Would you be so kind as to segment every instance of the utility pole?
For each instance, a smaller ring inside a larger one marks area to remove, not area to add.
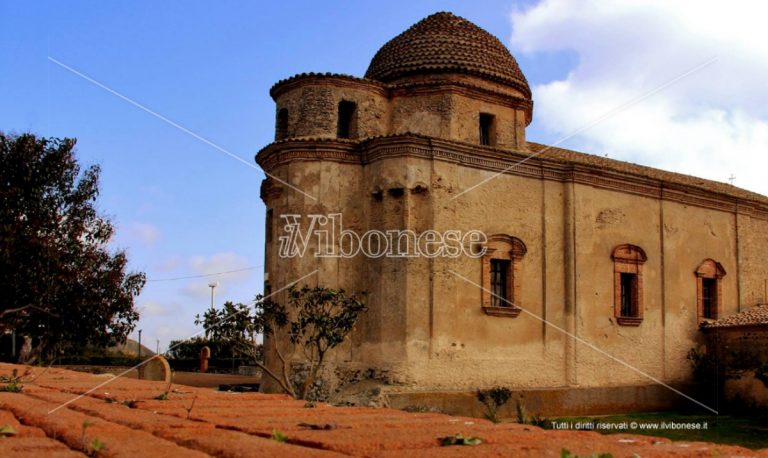
[[[141,359],[141,350],[142,344],[141,346],[141,341],[142,329],[138,330],[138,356],[137,354],[138,359]]]

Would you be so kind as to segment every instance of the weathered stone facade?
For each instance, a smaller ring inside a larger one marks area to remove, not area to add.
[[[713,367],[702,367],[710,370],[709,378],[715,383],[714,394],[724,396],[730,406],[739,409],[756,409],[764,411],[768,408],[768,305],[762,304],[724,318],[703,323],[702,328],[705,338],[705,345],[699,355],[703,358],[701,364],[709,364]]]
[[[652,384],[649,376],[668,383],[687,382],[692,371],[685,355],[700,343],[701,299],[721,318],[766,300],[768,198],[727,185],[525,141],[533,107],[530,90],[514,59],[497,39],[467,21],[447,13],[438,13],[420,22],[384,47],[373,61],[365,78],[331,74],[302,74],[277,83],[270,92],[277,105],[276,141],[261,150],[255,159],[269,175],[261,189],[269,213],[266,270],[272,292],[316,270],[304,283],[368,292],[368,310],[348,344],[334,353],[336,367],[387,372],[390,382],[411,390],[462,390],[502,385],[514,388],[614,387]],[[279,258],[280,214],[342,214],[344,228],[359,232],[409,229],[416,233],[479,230],[491,237],[487,245],[505,256],[413,258],[321,258],[313,256],[314,239],[305,257]],[[496,313],[488,300],[490,263],[508,257],[510,271],[506,269],[509,307]],[[728,273],[705,285],[697,271],[706,259],[717,263]],[[487,48],[498,54],[500,45],[505,50],[504,69],[484,58]],[[716,299],[699,297],[717,287]],[[341,103],[354,103],[351,117]]]

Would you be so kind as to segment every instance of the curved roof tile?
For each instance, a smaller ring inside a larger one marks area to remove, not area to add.
[[[371,61],[365,77],[385,82],[390,82],[403,76],[436,72],[455,72],[473,74],[499,81],[515,87],[530,97],[531,92],[526,79],[514,58],[506,47],[496,37],[464,18],[445,12],[441,12],[428,16],[382,46]]]

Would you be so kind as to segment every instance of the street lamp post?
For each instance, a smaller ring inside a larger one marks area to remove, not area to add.
[[[138,359],[141,359],[141,341],[142,329],[138,330]]]
[[[214,292],[215,288],[220,284],[217,282],[212,282],[207,285],[211,288],[211,309],[215,308],[214,307]]]

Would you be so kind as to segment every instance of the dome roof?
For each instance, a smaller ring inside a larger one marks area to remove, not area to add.
[[[441,12],[428,16],[382,46],[371,61],[365,76],[367,78],[388,82],[407,75],[440,72],[452,72],[467,73],[485,77],[511,85],[530,97],[531,92],[526,79],[514,58],[506,47],[494,36],[466,19],[447,12]]]

